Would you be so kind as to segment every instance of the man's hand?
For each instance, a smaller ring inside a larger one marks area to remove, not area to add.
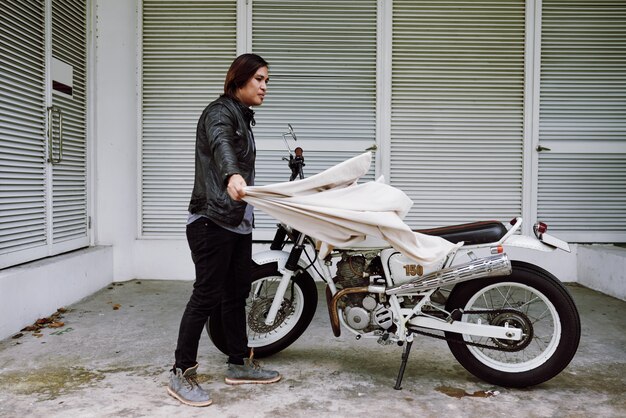
[[[236,201],[240,201],[242,197],[246,194],[244,189],[247,185],[243,177],[239,174],[234,174],[229,177],[227,188],[227,192],[231,198]]]

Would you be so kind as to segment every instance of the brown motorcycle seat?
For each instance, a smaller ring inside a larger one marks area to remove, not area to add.
[[[434,228],[429,229],[413,230],[416,232],[428,235],[432,235],[441,237],[451,242],[456,243],[463,241],[467,245],[474,245],[488,243],[497,241],[505,235],[507,231],[506,227],[500,222],[492,220],[493,221],[485,221],[463,224]]]

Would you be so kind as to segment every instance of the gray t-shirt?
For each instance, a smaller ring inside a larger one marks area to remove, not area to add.
[[[218,221],[211,219],[212,222],[225,229],[229,231],[234,232],[240,234],[248,234],[252,233],[253,227],[253,217],[254,219],[253,210],[254,210],[253,205],[247,204],[242,222],[238,226],[234,227]],[[205,218],[210,219],[205,215],[188,213],[187,225],[188,225],[200,218]]]

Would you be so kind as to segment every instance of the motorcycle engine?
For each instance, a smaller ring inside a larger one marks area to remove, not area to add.
[[[359,293],[345,295],[337,306],[343,310],[344,319],[348,325],[354,329],[368,332],[372,330],[381,328],[388,329],[392,324],[392,318],[390,310],[382,305],[378,294]],[[381,277],[383,273],[378,251],[366,251],[357,253],[343,252],[341,261],[337,263],[337,275],[334,280],[338,288],[343,289],[367,286],[371,284],[372,278],[377,276]]]
[[[368,268],[372,261],[371,254],[366,253],[364,254],[361,253],[353,255],[346,252],[342,253],[342,260],[337,263],[337,276],[335,279],[336,284],[344,288],[356,287],[370,285],[369,272]]]

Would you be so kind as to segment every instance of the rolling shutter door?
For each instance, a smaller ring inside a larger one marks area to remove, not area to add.
[[[542,12],[540,129],[539,133],[540,145],[551,150],[539,154],[538,196],[538,218],[550,225],[550,230],[557,231],[559,236],[573,242],[626,242],[626,3],[622,1],[571,1],[567,2],[544,0]]]
[[[46,210],[45,169],[45,89],[45,59],[44,2],[1,2],[0,7],[0,105],[0,253],[1,259],[0,268],[41,256],[47,255],[47,233],[45,215]]]
[[[310,176],[362,152],[376,142],[376,79],[377,1],[278,1],[254,0],[252,14],[252,51],[266,59],[270,65],[270,80],[267,96],[263,105],[255,110],[257,124],[254,130],[258,150],[256,185],[288,180],[290,172],[285,162],[280,159],[288,154],[280,134],[287,132],[287,123],[292,123],[299,141],[291,146],[303,147],[306,164],[305,175]],[[274,228],[276,221],[264,214],[257,211],[255,215],[255,238],[272,238],[263,234],[263,229],[269,231]],[[374,179],[374,163],[366,179]]]
[[[521,0],[460,2],[421,2],[394,0],[393,5],[393,40],[390,178],[391,184],[405,191],[416,202],[405,220],[412,226],[422,228],[488,219],[508,220],[520,214],[522,209],[522,168],[524,89],[525,2]]]
[[[236,53],[237,6],[236,1],[167,1],[143,0],[143,66],[141,180],[142,191],[141,202],[141,232],[143,236],[183,236],[188,204],[193,185],[195,132],[198,119],[203,109],[223,92],[224,77]]]
[[[53,57],[71,66],[73,83],[71,95],[62,94],[53,89],[53,105],[63,109],[63,157],[61,163],[53,165],[52,186],[53,212],[53,228],[52,235],[54,244],[76,240],[82,240],[84,245],[88,245],[87,224],[86,143],[86,6],[84,0],[52,0],[52,53]],[[55,253],[69,250],[65,245],[59,245]]]

